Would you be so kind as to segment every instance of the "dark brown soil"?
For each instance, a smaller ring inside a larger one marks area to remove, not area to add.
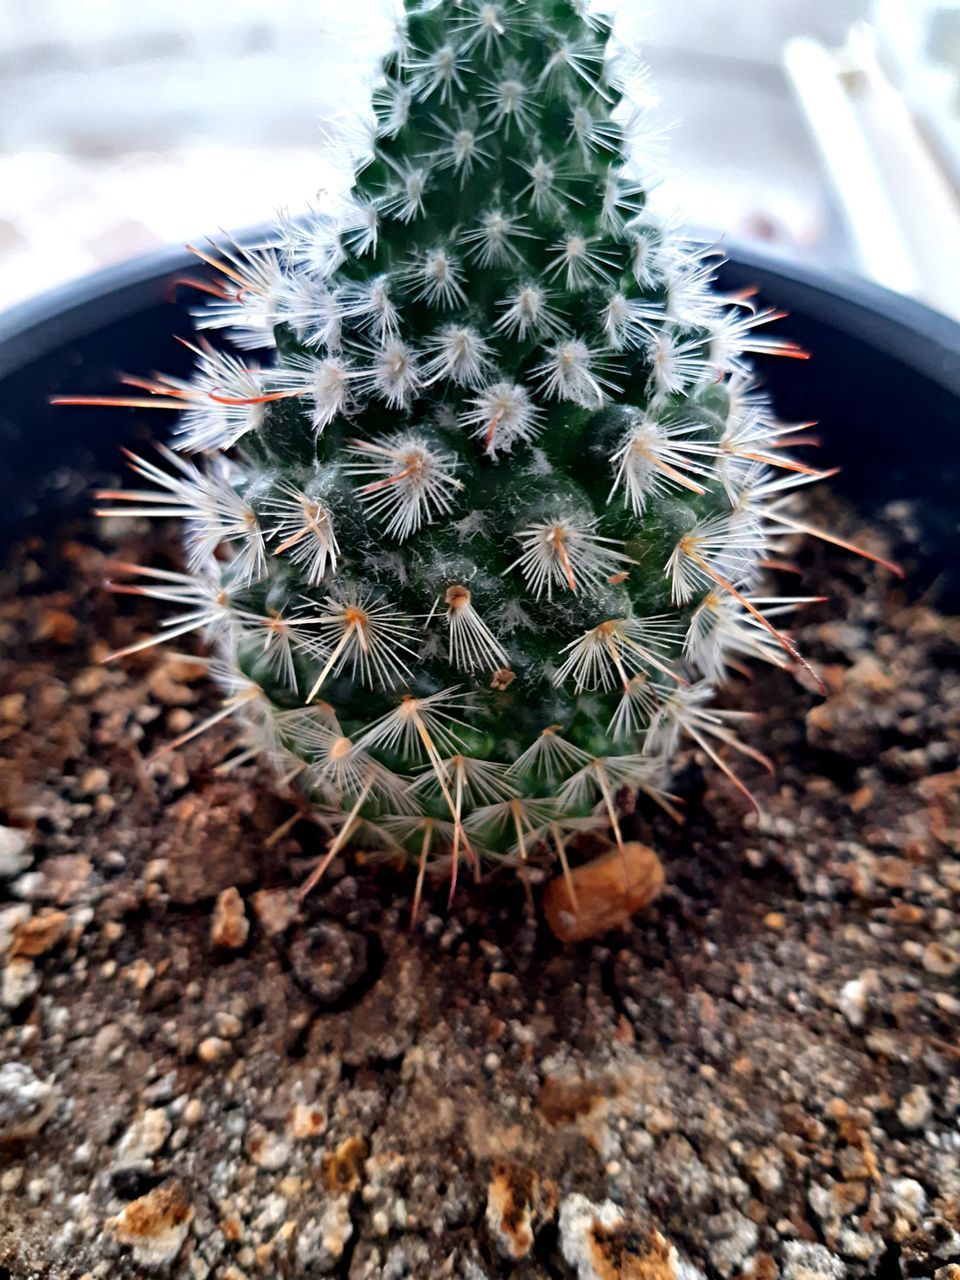
[[[293,895],[325,840],[255,764],[218,774],[231,732],[218,730],[151,764],[149,755],[216,705],[198,663],[156,652],[107,668],[98,659],[150,629],[151,606],[103,595],[104,552],[83,529],[70,539],[20,548],[0,578],[0,1035],[0,1276],[25,1277],[374,1277],[698,1280],[696,1269],[718,1278],[960,1277],[960,676],[960,625],[907,598],[887,574],[827,551],[807,552],[804,589],[834,599],[794,633],[829,687],[825,701],[773,669],[730,691],[729,703],[766,712],[747,736],[775,759],[775,779],[746,760],[742,773],[765,810],[758,821],[722,775],[685,756],[676,782],[690,816],[683,830],[646,811],[625,820],[630,834],[654,844],[667,866],[666,893],[628,928],[596,942],[563,948],[529,910],[515,878],[462,889],[449,915],[437,885],[415,930],[407,929],[411,877],[339,861],[301,911]],[[149,555],[132,525],[114,548],[125,559]],[[824,517],[869,538],[835,506]]]

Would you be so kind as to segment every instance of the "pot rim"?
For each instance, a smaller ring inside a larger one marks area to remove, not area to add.
[[[921,303],[844,272],[826,272],[769,249],[730,238],[712,241],[698,234],[695,238],[707,245],[715,244],[722,256],[721,266],[728,275],[745,276],[757,273],[778,306],[797,311],[829,327],[857,337],[960,398],[960,324]],[[197,269],[197,259],[180,246],[169,246],[69,281],[0,313],[0,380],[60,347],[141,310],[168,301],[173,276]],[[235,237],[236,242],[249,245],[263,242],[270,231],[260,226]]]

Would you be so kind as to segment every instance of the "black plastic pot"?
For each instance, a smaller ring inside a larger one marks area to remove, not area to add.
[[[914,595],[935,585],[936,602],[950,610],[960,603],[957,533],[960,525],[960,326],[920,305],[858,280],[830,277],[755,250],[728,246],[729,259],[719,273],[723,289],[758,288],[760,299],[790,312],[778,326],[813,354],[811,361],[766,360],[761,370],[784,420],[818,419],[823,443],[817,462],[843,468],[832,486],[874,518],[893,500],[914,502],[921,535],[911,581]],[[118,469],[117,447],[163,431],[161,417],[125,410],[54,408],[47,403],[51,394],[110,391],[117,371],[188,373],[192,357],[174,335],[188,335],[191,321],[184,300],[175,298],[172,281],[197,265],[181,251],[169,251],[117,267],[53,291],[0,317],[0,545],[58,516],[86,508],[91,488]]]

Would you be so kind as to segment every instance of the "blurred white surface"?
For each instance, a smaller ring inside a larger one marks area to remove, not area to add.
[[[299,209],[319,200],[335,180],[324,152],[320,123],[346,104],[362,105],[366,94],[356,52],[374,55],[385,6],[374,0],[233,0],[227,5],[175,0],[0,0],[0,279],[0,307],[72,276],[162,244],[269,220],[279,208]],[[619,23],[626,36],[639,39],[663,102],[661,120],[674,122],[657,202],[712,231],[772,239],[791,251],[829,263],[855,264],[834,209],[829,181],[782,68],[782,51],[790,38],[803,34],[830,46],[841,42],[851,23],[869,12],[870,0],[659,0],[619,0]],[[927,0],[898,0],[908,7]]]

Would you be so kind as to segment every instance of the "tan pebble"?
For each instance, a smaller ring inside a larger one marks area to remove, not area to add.
[[[675,1127],[675,1117],[671,1112],[661,1107],[652,1106],[646,1109],[644,1120],[644,1126],[648,1133],[654,1136],[658,1136],[672,1131]]]
[[[210,939],[214,947],[231,950],[237,950],[244,946],[248,938],[250,925],[245,912],[244,902],[237,888],[232,886],[223,890],[216,899],[211,926]]]
[[[879,857],[875,861],[875,874],[878,881],[887,887],[904,889],[909,888],[912,882],[914,871],[912,864],[903,858],[888,855]]]
[[[267,889],[254,892],[251,897],[252,908],[260,925],[267,937],[276,937],[287,929],[297,913],[297,905],[295,893],[282,889]]]
[[[13,693],[0,698],[0,718],[7,722],[20,723],[22,719],[26,703],[25,695],[21,693]]]
[[[830,1191],[830,1198],[832,1207],[835,1214],[840,1217],[848,1216],[866,1203],[868,1192],[866,1183],[858,1180],[835,1183]]]
[[[35,957],[46,953],[56,945],[65,933],[68,922],[67,913],[59,910],[47,910],[38,913],[22,923],[14,925],[10,947],[10,955],[15,956]]]
[[[242,1239],[244,1234],[244,1226],[241,1218],[236,1212],[225,1211],[220,1223],[221,1230],[228,1241],[235,1244]]]
[[[230,1045],[228,1041],[215,1036],[210,1036],[201,1041],[197,1048],[197,1055],[200,1061],[206,1063],[212,1063],[221,1059],[230,1052]]]
[[[134,1164],[158,1154],[165,1144],[171,1132],[171,1123],[165,1111],[161,1108],[152,1108],[146,1110],[131,1126],[122,1138],[118,1148],[116,1160],[119,1166]]]
[[[923,1086],[917,1085],[902,1096],[897,1112],[898,1118],[905,1128],[913,1130],[922,1129],[930,1118],[933,1112],[933,1104],[927,1091]]]
[[[179,1179],[172,1179],[143,1196],[127,1204],[121,1212],[106,1224],[120,1243],[131,1245],[135,1262],[150,1267],[166,1266],[174,1260],[182,1248],[195,1212]]]
[[[298,1141],[317,1136],[326,1130],[328,1119],[326,1113],[321,1108],[298,1102],[293,1108],[289,1116],[288,1127],[293,1138]]]
[[[889,918],[892,922],[900,924],[915,925],[921,923],[925,918],[925,912],[923,908],[915,904],[903,902],[898,902],[890,909]]]
[[[874,797],[874,793],[871,787],[864,785],[857,789],[850,798],[848,802],[851,810],[855,813],[861,813],[872,804]]]
[[[43,897],[53,900],[57,905],[64,905],[79,898],[85,888],[93,870],[93,863],[87,856],[76,854],[59,855],[45,859],[40,869]]]
[[[252,1160],[261,1168],[274,1172],[284,1167],[291,1157],[291,1148],[289,1142],[282,1136],[271,1132],[259,1123],[255,1122],[248,1127],[246,1138],[246,1149]]]
[[[74,643],[79,625],[78,620],[73,615],[62,609],[47,608],[42,613],[35,632],[35,637],[39,640],[48,640],[57,645],[64,647],[70,647]]]
[[[86,796],[96,795],[108,790],[110,783],[110,773],[102,767],[94,767],[85,771],[80,781],[80,789],[82,794]]]
[[[935,976],[952,977],[960,970],[960,953],[938,942],[931,942],[924,949],[922,955],[922,963],[925,970]]]
[[[0,1005],[9,1010],[16,1010],[39,991],[40,978],[31,959],[24,957],[18,957],[11,960],[4,970],[0,990]]]
[[[225,1011],[218,1011],[214,1020],[217,1034],[226,1039],[236,1039],[241,1033],[243,1029],[243,1024],[240,1018],[233,1014]]]
[[[155,975],[154,967],[143,957],[138,957],[124,970],[123,977],[138,991],[144,991],[151,983]]]
[[[490,974],[488,980],[488,985],[490,989],[496,992],[503,992],[519,985],[516,975],[507,971],[496,970]]]
[[[763,924],[768,928],[775,930],[782,930],[786,924],[786,919],[785,915],[779,912],[768,912],[763,919]]]
[[[108,679],[108,672],[101,666],[87,667],[75,677],[72,683],[71,688],[76,695],[83,698],[90,697],[104,687]]]
[[[501,1255],[512,1260],[524,1259],[533,1247],[536,1224],[552,1217],[556,1206],[556,1190],[552,1183],[542,1184],[538,1174],[533,1168],[501,1160],[493,1165],[487,1189],[486,1223]]]
[[[201,1123],[204,1117],[205,1109],[203,1104],[198,1098],[190,1098],[186,1104],[184,1109],[183,1116],[184,1123],[190,1127],[195,1127]]]
[[[637,842],[629,842],[620,847],[616,847],[589,862],[572,869],[570,876],[576,897],[576,904],[572,901],[566,877],[561,875],[554,878],[544,888],[542,900],[544,915],[553,934],[562,941],[577,941],[598,936],[625,923],[638,911],[656,898],[664,885],[664,872],[659,859],[652,849]]]

